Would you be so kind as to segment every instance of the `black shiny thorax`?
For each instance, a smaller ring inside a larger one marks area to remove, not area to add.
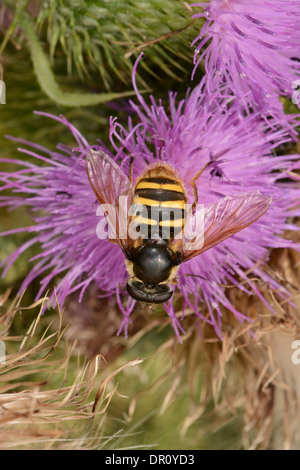
[[[168,241],[161,239],[144,239],[138,248],[131,248],[128,258],[133,264],[133,271],[135,276],[146,285],[155,286],[165,281],[169,278],[172,268],[180,263],[177,257],[168,246]]]

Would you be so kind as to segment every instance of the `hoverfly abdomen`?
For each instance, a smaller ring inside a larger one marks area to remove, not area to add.
[[[144,209],[142,214],[138,214],[134,219],[136,224],[140,224],[140,230],[141,238],[154,239],[160,238],[167,240],[174,239],[179,233],[183,231],[185,218],[185,213],[186,195],[182,184],[172,169],[165,165],[157,165],[149,170],[138,180],[134,190],[133,200],[132,203],[142,205]]]

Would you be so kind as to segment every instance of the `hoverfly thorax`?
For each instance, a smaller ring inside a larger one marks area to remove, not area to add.
[[[161,239],[153,240],[151,239],[143,241],[142,245],[137,252],[133,252],[129,262],[132,261],[133,277],[136,281],[127,283],[127,289],[130,295],[137,300],[141,300],[148,303],[159,303],[166,302],[172,296],[173,291],[168,285],[169,280],[174,278],[177,262],[177,257],[168,246],[168,240]]]
[[[174,266],[175,257],[173,252],[168,246],[168,241],[163,239],[157,240],[153,240],[144,240],[140,248],[133,251],[129,259],[133,264],[133,272],[135,277],[144,283],[150,285],[156,285],[167,281],[171,274],[172,269]]]

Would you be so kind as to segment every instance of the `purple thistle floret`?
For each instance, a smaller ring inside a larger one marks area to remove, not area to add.
[[[134,179],[148,166],[160,159],[175,167],[188,189],[189,204],[194,201],[189,181],[209,161],[213,162],[197,181],[199,203],[208,204],[226,197],[259,190],[266,197],[273,196],[271,207],[257,222],[199,256],[183,264],[179,269],[177,289],[183,297],[182,318],[187,309],[213,326],[221,339],[222,335],[222,315],[225,307],[241,321],[251,321],[243,312],[239,312],[226,296],[224,284],[233,283],[247,295],[257,294],[266,303],[259,290],[250,278],[259,277],[283,299],[291,295],[264,268],[271,248],[298,247],[284,237],[285,231],[299,229],[289,220],[300,215],[300,209],[296,207],[300,197],[299,177],[293,171],[300,168],[299,155],[274,156],[274,149],[291,140],[284,130],[274,130],[256,113],[241,120],[236,108],[226,113],[216,103],[209,100],[202,83],[176,105],[176,94],[169,94],[169,115],[161,103],[150,98],[151,104],[147,105],[133,82],[140,105],[130,102],[137,119],[134,125],[130,117],[127,130],[111,117],[110,140],[115,152],[110,153],[101,142],[92,148],[103,150],[122,166],[124,173],[128,172],[130,155],[134,155]],[[119,330],[124,328],[126,333],[130,314],[135,302],[124,295],[127,276],[124,263],[125,258],[120,248],[106,240],[98,240],[95,230],[100,217],[96,216],[97,203],[87,177],[84,158],[90,146],[75,128],[63,117],[50,116],[68,127],[77,141],[78,149],[74,152],[59,144],[56,151],[51,151],[36,144],[14,139],[31,149],[19,149],[45,163],[44,167],[17,160],[10,161],[25,167],[13,173],[0,173],[3,189],[12,189],[15,195],[1,197],[1,205],[12,209],[26,205],[30,207],[35,225],[21,230],[33,233],[33,237],[5,260],[6,271],[20,254],[33,243],[39,243],[41,248],[39,255],[29,261],[37,262],[22,284],[21,290],[25,289],[33,279],[46,273],[37,296],[44,292],[52,278],[57,278],[56,294],[60,305],[73,291],[79,291],[79,303],[89,283],[95,282],[99,288],[99,296],[115,297],[125,317]],[[171,300],[165,306],[178,337],[183,330]],[[6,234],[19,232],[14,229]],[[17,196],[18,192],[27,196]]]
[[[281,126],[287,124],[279,96],[284,96],[290,98],[299,86],[300,70],[300,0],[254,0],[250,2],[246,0],[212,0],[208,2],[192,3],[193,7],[200,7],[200,12],[193,16],[207,18],[198,36],[193,42],[196,47],[194,58],[195,67],[193,74],[203,59],[207,75],[207,84],[209,92],[219,97],[224,92],[222,88],[225,83],[231,92],[236,98],[235,102],[241,110],[248,112],[252,110],[259,111],[265,116],[274,116]]]

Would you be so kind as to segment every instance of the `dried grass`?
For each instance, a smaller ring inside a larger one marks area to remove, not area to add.
[[[74,352],[75,344],[68,344],[60,310],[52,322],[43,327],[45,321],[41,322],[41,313],[47,298],[43,298],[26,308],[20,307],[22,298],[16,298],[0,318],[0,339],[6,346],[6,357],[2,359],[0,366],[0,449],[92,449],[105,447],[114,437],[104,435],[106,411],[116,389],[114,385],[108,390],[107,386],[113,377],[128,367],[141,362],[133,360],[120,367],[99,383],[99,371],[102,355],[96,355],[92,360],[86,360]],[[10,333],[18,316],[29,310],[36,314],[25,335],[14,335]],[[0,305],[7,303],[8,292],[0,298]],[[120,439],[122,432],[121,428],[116,436]]]
[[[275,250],[267,269],[280,279],[281,283],[290,289],[292,303],[282,300],[280,296],[270,290],[267,284],[260,284],[259,290],[276,312],[275,316],[257,296],[248,296],[236,289],[231,289],[228,293],[237,309],[253,319],[253,324],[240,324],[230,312],[224,312],[223,323],[223,342],[218,339],[210,327],[202,324],[203,341],[196,340],[193,328],[185,340],[185,362],[188,366],[189,380],[192,398],[195,375],[199,374],[199,368],[203,368],[204,379],[200,398],[195,399],[190,414],[186,419],[182,429],[183,434],[196,422],[204,418],[208,402],[213,398],[214,410],[217,414],[216,429],[219,421],[221,426],[240,414],[243,418],[242,435],[242,448],[247,449],[295,449],[300,448],[299,426],[300,422],[299,404],[300,398],[300,364],[294,364],[292,360],[293,349],[292,344],[294,340],[300,339],[300,254],[292,250]]]

